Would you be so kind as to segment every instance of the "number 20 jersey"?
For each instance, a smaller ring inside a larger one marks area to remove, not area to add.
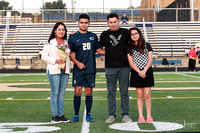
[[[75,63],[74,65],[73,71],[75,72],[86,73],[96,73],[96,56],[95,54],[97,49],[101,47],[100,46],[98,40],[97,35],[91,32],[83,33],[81,33],[77,31],[77,32],[72,35],[69,36],[69,38],[68,43],[71,51],[76,53],[76,57],[75,57],[79,62],[83,63],[86,67],[85,69],[80,70],[77,66]]]

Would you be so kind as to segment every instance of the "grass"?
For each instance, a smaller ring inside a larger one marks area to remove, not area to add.
[[[152,91],[152,115],[155,121],[164,122],[169,122],[182,124],[184,128],[174,131],[167,131],[170,132],[200,132],[200,121],[198,116],[200,108],[200,90],[177,90],[169,91],[164,91]],[[48,84],[43,85],[27,85],[22,87],[27,87],[36,88],[35,92],[0,92],[0,124],[4,123],[23,122],[49,122],[51,119],[51,115],[50,100],[46,98],[50,97],[50,92],[41,92],[37,90],[37,88],[49,88]],[[92,112],[92,117],[96,121],[90,124],[90,133],[103,133],[101,132],[110,133],[125,133],[129,131],[121,131],[108,128],[110,124],[104,122],[108,116],[107,109],[107,91],[94,91],[93,94],[94,99],[93,103]],[[156,87],[200,87],[199,83],[200,73],[196,72],[197,73],[165,73],[159,72],[161,73],[155,73],[154,75],[156,83]],[[48,77],[44,74],[37,74],[33,75],[29,74],[23,76],[23,74],[14,74],[16,75],[8,74],[0,74],[0,83],[16,83],[23,82],[19,80],[22,80],[26,83],[39,83],[48,82]],[[45,126],[53,126],[60,127],[61,129],[53,132],[59,133],[68,132],[73,133],[77,133],[81,132],[84,108],[85,104],[84,93],[83,91],[82,97],[82,101],[80,111],[80,121],[77,123],[64,123],[49,125]],[[67,91],[65,97],[65,116],[70,119],[74,116],[73,106],[73,92]],[[137,121],[138,117],[136,98],[136,91],[129,91],[130,101],[130,116],[135,123]],[[120,94],[118,90],[116,98],[117,98],[117,118],[115,123],[121,123]],[[97,82],[103,82],[96,85],[97,87],[101,88],[105,87],[105,77],[103,73],[97,73]],[[138,125],[141,130],[154,130],[155,128],[153,124],[149,123],[140,123]],[[20,131],[24,131],[28,128],[24,127],[16,127],[12,128],[15,132]],[[144,116],[146,116],[146,112],[144,107]],[[71,77],[69,83],[70,81],[69,87],[71,87]],[[173,83],[165,83],[170,81],[173,81]],[[14,98],[8,101],[7,98]],[[172,98],[168,98],[169,95]],[[1,125],[0,127],[0,133],[1,131]],[[194,81],[196,82],[189,82]]]
[[[165,88],[174,87],[198,87],[200,86],[200,82],[192,82],[192,85],[191,82],[187,83],[188,82],[182,83],[175,83],[171,82],[173,83],[155,83],[155,86],[153,87],[162,87],[164,86]],[[15,87],[26,88],[50,88],[50,85],[48,84],[36,84],[34,85],[15,85]],[[96,83],[96,88],[106,88],[106,84],[104,83],[105,84],[100,83]],[[73,84],[68,84],[68,88],[73,88],[72,85]]]

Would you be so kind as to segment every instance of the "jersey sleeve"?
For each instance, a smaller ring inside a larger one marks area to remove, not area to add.
[[[100,43],[99,43],[97,35],[95,33],[95,37],[96,49],[99,49],[100,47]]]
[[[70,48],[71,52],[75,52],[74,49],[74,45],[72,35],[70,35],[68,40],[68,44]]]

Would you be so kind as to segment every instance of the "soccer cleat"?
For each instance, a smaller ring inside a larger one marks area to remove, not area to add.
[[[153,118],[151,117],[147,117],[146,123],[147,122],[153,122]]]
[[[67,123],[71,121],[68,119],[63,115],[60,115],[62,116],[59,116],[60,120],[65,123]]]
[[[106,123],[112,123],[117,119],[113,116],[109,116],[107,120],[106,119]]]
[[[145,121],[144,117],[139,117],[138,120],[139,124],[140,123],[146,122]]]
[[[78,115],[74,115],[74,116],[71,121],[72,122],[78,122],[79,120],[79,116]]]
[[[52,117],[52,118],[51,122],[54,123],[61,123],[62,121],[59,116],[56,116]]]
[[[90,116],[86,115],[86,121],[89,122],[94,122],[93,118]]]
[[[127,123],[131,123],[132,121],[132,120],[128,115],[124,115],[122,119],[122,122]]]

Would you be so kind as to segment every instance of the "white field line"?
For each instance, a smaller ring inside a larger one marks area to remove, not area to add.
[[[26,75],[48,75],[45,73],[16,73],[18,74],[14,73],[4,73],[6,74],[2,73],[1,72],[0,76],[11,76]],[[199,73],[197,72],[174,72],[168,71],[170,72],[154,72],[154,74],[190,74]],[[105,72],[99,72],[95,75],[104,75],[105,77]],[[72,74],[73,73],[70,73],[70,77]]]
[[[12,76],[25,75],[29,75],[27,76],[32,75],[48,75],[45,73],[29,73],[25,74],[21,73],[22,74],[18,74],[12,73],[14,74],[0,74],[0,76]]]
[[[6,74],[2,75],[4,74],[0,74],[0,78],[3,77],[10,76]]]
[[[86,106],[85,109],[83,117],[83,121],[82,126],[81,133],[89,133],[90,123],[91,122],[86,122]]]
[[[12,97],[10,97],[5,99],[9,100],[12,100],[14,98]]]
[[[199,76],[195,76],[189,75],[182,73],[176,73],[177,75],[181,75],[194,78],[200,78]]]

